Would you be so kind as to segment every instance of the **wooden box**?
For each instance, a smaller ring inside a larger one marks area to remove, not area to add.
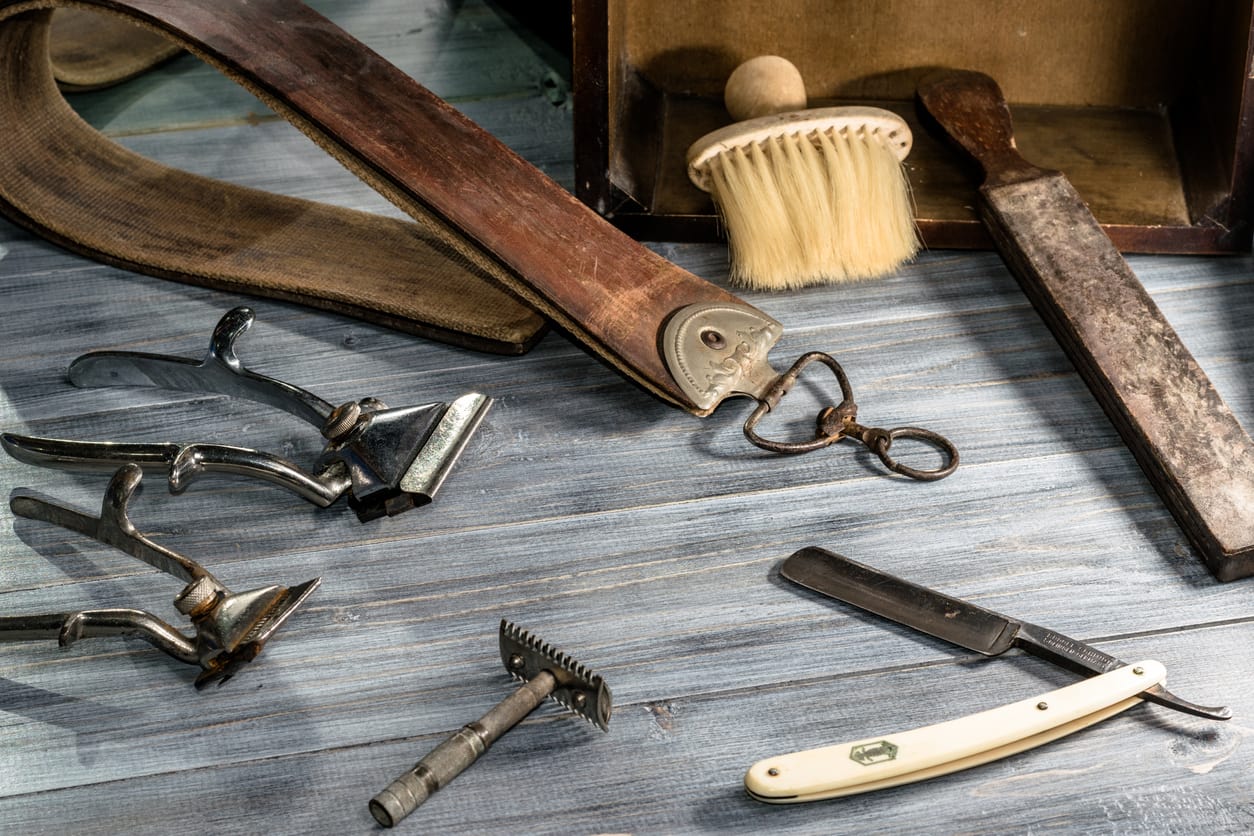
[[[781,54],[796,63],[805,78],[812,106],[861,102],[889,108],[906,117],[915,133],[915,148],[907,162],[921,234],[929,247],[985,247],[989,242],[974,211],[977,174],[936,134],[921,127],[913,100],[918,79],[938,67],[980,70],[996,78],[1011,104],[1020,149],[1030,161],[1065,172],[1121,250],[1137,252],[1239,252],[1250,250],[1251,187],[1254,183],[1254,85],[1251,81],[1251,2],[1245,0],[722,0],[575,0],[573,51],[577,193],[586,203],[636,237],[654,240],[708,240],[720,234],[712,203],[686,177],[684,153],[701,134],[731,121],[720,101],[725,80],[737,63],[759,54]]]

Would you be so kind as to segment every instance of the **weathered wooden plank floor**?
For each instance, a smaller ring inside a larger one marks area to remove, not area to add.
[[[1209,575],[1000,261],[993,253],[933,252],[884,281],[747,298],[788,325],[777,363],[814,348],[830,351],[846,365],[868,423],[930,426],[958,443],[965,463],[951,479],[924,486],[884,475],[870,456],[846,447],[789,459],[760,454],[741,439],[742,403],[698,421],[652,400],[557,333],[520,359],[483,356],[305,308],[165,282],[91,263],[0,221],[0,430],[92,439],[222,441],[310,460],[320,447],[308,426],[247,402],[161,391],[77,390],[64,381],[65,365],[85,350],[114,347],[200,357],[215,321],[234,305],[251,304],[258,320],[238,349],[247,366],[338,401],[374,395],[396,406],[485,391],[498,401],[434,506],[363,526],[343,504],[321,511],[269,485],[211,477],[175,498],[151,475],[131,514],[156,541],[200,561],[236,590],[321,576],[324,584],[257,661],[226,687],[196,693],[193,673],[135,639],[90,639],[64,651],[51,643],[0,644],[0,833],[352,833],[376,830],[365,801],[447,734],[481,714],[509,691],[494,645],[502,616],[527,627],[606,676],[617,704],[608,735],[544,707],[401,826],[420,833],[961,832],[1247,833],[1254,830],[1254,606],[1247,581],[1221,585]],[[1021,654],[987,661],[792,588],[778,577],[779,560],[803,545],[819,545],[1089,641],[1125,659],[1159,658],[1182,697],[1231,706],[1236,719],[1220,725],[1145,705],[1060,742],[964,773],[869,795],[782,809],[753,802],[740,789],[744,769],[764,756],[940,721],[1063,686],[1076,678]],[[560,75],[486,2],[325,1],[314,4],[567,186],[572,182],[569,110]],[[195,173],[383,213],[397,212],[262,106],[189,57],[122,88],[75,98],[80,113],[129,147]],[[63,530],[0,513],[0,615],[136,605],[177,620],[169,603],[180,584],[125,555]],[[1254,426],[1254,299],[1251,258],[1133,257],[1133,266],[1246,426]],[[105,477],[37,468],[0,458],[4,493],[35,492],[86,509],[98,508]],[[716,282],[726,281],[725,255],[718,246],[657,244],[663,255]],[[799,388],[796,415],[810,415],[821,393]]]

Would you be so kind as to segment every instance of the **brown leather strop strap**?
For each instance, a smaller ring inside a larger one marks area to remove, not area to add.
[[[332,23],[296,0],[89,0],[0,0],[0,48],[6,56],[22,56],[8,71],[0,97],[6,123],[22,126],[0,171],[0,196],[13,218],[68,246],[137,270],[321,305],[413,329],[471,333],[484,318],[483,290],[470,279],[491,278],[648,391],[697,415],[709,414],[716,404],[697,405],[671,375],[659,344],[668,317],[689,305],[726,304],[753,311],[735,296],[683,270],[623,234],[489,134]],[[376,230],[337,210],[315,210],[307,203],[276,198],[261,215],[224,233],[223,220],[241,214],[235,203],[247,193],[200,181],[191,189],[185,174],[158,167],[102,139],[53,94],[46,52],[48,9],[62,5],[123,15],[180,45],[245,87],[417,222],[393,225],[394,236],[382,246]],[[333,234],[366,250],[408,251],[417,260],[435,253],[459,268],[454,274],[406,280],[366,269],[326,241]],[[149,205],[161,203],[178,225],[157,235]],[[450,309],[461,300],[452,285],[480,294],[457,318]],[[427,327],[411,317],[415,308],[442,315],[443,322]],[[411,303],[437,281],[435,307]],[[210,243],[190,236],[196,231],[219,231]],[[142,266],[133,254],[139,250],[158,256]],[[101,219],[110,215],[125,219],[102,227]],[[326,259],[346,261],[327,272]]]
[[[130,24],[121,18],[107,17],[83,9],[65,8],[53,12],[48,55],[54,76],[60,88],[66,91],[86,91],[114,85],[136,76],[181,53],[179,46],[155,32]]]
[[[0,22],[0,50],[7,68],[0,83],[0,119],[5,139],[0,145],[0,202],[7,217],[72,250],[135,271],[226,290],[295,301],[469,347],[501,353],[522,353],[539,338],[547,325],[541,316],[499,286],[500,266],[468,261],[435,235],[413,223],[249,189],[171,169],[123,149],[83,122],[62,98],[56,86],[89,89],[123,80],[182,50],[168,37],[126,18],[78,9],[57,9],[49,38],[49,11],[28,12]]]

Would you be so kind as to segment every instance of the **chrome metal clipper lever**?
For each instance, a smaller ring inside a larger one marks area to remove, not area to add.
[[[196,634],[189,636],[150,613],[135,609],[105,609],[46,614],[0,617],[0,641],[18,641],[57,638],[63,648],[81,638],[126,635],[139,636],[180,662],[198,665],[202,671],[194,683],[199,690],[214,680],[222,684],[261,652],[263,646],[322,582],[318,577],[291,588],[275,585],[234,594],[201,565],[147,539],[130,521],[126,506],[142,480],[142,469],[131,463],[119,469],[110,482],[98,517],[24,494],[13,497],[10,504],[14,514],[71,529],[116,548],[187,583],[173,602],[177,610],[190,619]]]
[[[115,468],[127,462],[167,467],[170,491],[178,493],[203,472],[246,474],[284,487],[324,508],[344,494],[361,521],[394,515],[431,501],[491,406],[491,398],[474,392],[450,402],[391,409],[374,397],[335,406],[305,390],[246,369],[235,353],[235,341],[253,324],[253,311],[243,306],[228,312],[217,324],[204,360],[131,352],[106,351],[86,353],[70,364],[69,379],[82,389],[105,386],[146,386],[241,397],[280,409],[318,427],[326,444],[311,472],[283,458],[256,450],[208,443],[118,443],[39,438],[8,433],[0,435],[0,446],[19,461],[48,466],[87,466]]]

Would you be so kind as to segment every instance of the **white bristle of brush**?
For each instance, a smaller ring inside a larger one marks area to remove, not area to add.
[[[907,123],[891,111],[868,107],[837,107],[769,113],[745,120],[702,137],[688,149],[689,177],[700,187],[710,192],[724,222],[731,250],[731,280],[753,289],[777,290],[882,276],[895,270],[917,253],[919,246],[908,182],[901,164],[913,142]],[[764,56],[742,65],[728,82],[727,102],[734,117],[781,107],[795,107],[799,99],[804,107],[804,90],[794,66],[780,57]]]

